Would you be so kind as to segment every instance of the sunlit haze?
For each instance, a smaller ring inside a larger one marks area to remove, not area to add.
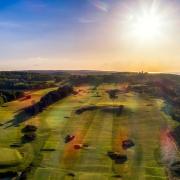
[[[180,39],[179,26],[180,15],[178,13],[180,9],[180,2],[175,0],[103,0],[32,0],[10,0],[6,1],[0,1],[0,38],[1,42],[0,49],[0,70],[15,70],[40,69],[82,70],[104,70],[127,71],[140,71],[142,70],[152,72],[179,72],[180,63],[179,44]]]

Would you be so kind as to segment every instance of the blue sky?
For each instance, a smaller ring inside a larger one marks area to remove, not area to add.
[[[13,67],[16,67],[16,60],[19,67],[21,68],[19,61],[22,61],[22,67],[24,69],[28,65],[28,67],[33,68],[33,57],[35,62],[38,59],[46,59],[53,58],[57,59],[58,55],[60,60],[60,58],[66,56],[63,54],[70,53],[76,53],[81,46],[79,43],[81,44],[81,40],[90,29],[95,27],[88,26],[88,24],[95,23],[98,19],[99,16],[105,14],[106,9],[99,9],[95,5],[93,1],[85,0],[7,0],[0,0],[0,37],[1,41],[0,50],[1,51],[0,60],[2,69],[13,68],[6,61],[14,63]],[[24,63],[23,61],[29,61],[29,63]],[[38,66],[36,62],[34,66]]]
[[[112,70],[118,68],[123,70],[128,69],[126,62],[135,63],[140,63],[133,60],[134,58],[129,56],[128,50],[132,50],[134,57],[140,52],[136,52],[129,47],[126,42],[123,45],[121,37],[118,43],[116,34],[122,34],[123,27],[119,26],[117,31],[117,24],[123,22],[122,18],[129,7],[136,9],[136,4],[140,1],[124,0],[0,0],[0,55],[0,70],[29,69],[97,69]],[[171,2],[171,6],[176,5],[180,5],[174,0],[168,1],[162,5],[169,7],[168,3]],[[142,59],[141,65],[135,69],[141,68],[143,66],[145,55],[144,55],[139,58]],[[157,55],[153,53],[152,58],[158,58],[162,59],[161,55]],[[147,1],[150,3],[153,1],[149,0]]]

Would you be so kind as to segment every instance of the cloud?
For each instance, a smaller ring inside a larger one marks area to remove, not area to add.
[[[104,2],[101,0],[90,0],[91,3],[99,10],[103,11],[104,12],[108,12],[109,10],[108,4]]]

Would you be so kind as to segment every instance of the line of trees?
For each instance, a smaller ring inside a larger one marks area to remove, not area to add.
[[[23,97],[24,93],[21,91],[15,91],[11,90],[13,91],[0,91],[0,105],[1,105],[7,102],[14,100],[18,98]]]
[[[54,103],[68,96],[73,93],[73,87],[68,85],[65,85],[61,87],[56,90],[50,92],[41,98],[40,101],[33,105],[24,109],[27,114],[31,115],[35,115],[39,113],[40,112],[42,112],[45,108]]]

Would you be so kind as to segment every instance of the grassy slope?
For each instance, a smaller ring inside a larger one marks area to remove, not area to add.
[[[22,101],[20,99],[15,101],[10,102],[5,104],[7,106],[3,107],[0,107],[0,123],[3,124],[8,121],[13,119],[14,115],[18,113],[18,111],[27,106],[31,105],[32,101],[39,101],[40,98],[45,94],[50,91],[54,89],[55,88],[47,88],[49,89],[45,89],[36,91],[28,92],[28,94],[31,94],[31,99]],[[0,149],[1,147],[0,155],[0,159],[2,160],[1,156],[2,157],[4,157],[3,162],[4,160],[4,165],[7,158],[7,163],[10,161],[14,161],[15,157],[15,155],[13,159],[12,157],[13,153],[17,153],[16,152],[11,150],[12,149],[7,149],[5,153],[3,150],[3,148],[9,148],[9,147],[11,144],[20,142],[21,136],[22,136],[21,131],[23,125],[22,123],[19,127],[15,127],[5,128],[5,126],[0,126]],[[25,161],[23,158],[23,164],[18,167],[22,168],[25,167],[32,159],[33,155],[32,154],[33,150],[32,150],[30,145],[26,145],[25,147],[21,148],[21,152],[27,153],[28,154],[24,154],[26,159]],[[16,167],[9,167],[9,171],[10,170],[16,171]],[[6,169],[4,168],[5,169],[0,169],[0,171],[2,171]]]
[[[0,166],[3,165],[7,166],[10,165],[14,165],[18,164],[22,162],[22,157],[21,155],[17,150],[13,149],[5,148],[1,148],[0,159]]]
[[[165,127],[174,125],[174,122],[172,121],[161,111],[162,101],[160,100],[149,97],[145,97],[132,93],[120,95],[118,99],[113,101],[112,102],[104,91],[108,88],[118,87],[116,85],[104,85],[98,88],[98,92],[102,96],[98,98],[92,97],[95,92],[89,91],[75,97],[72,96],[52,106],[45,112],[40,115],[39,119],[49,125],[51,129],[50,135],[46,143],[46,148],[49,144],[57,150],[53,152],[42,152],[43,159],[39,167],[31,178],[34,179],[72,179],[67,173],[72,172],[75,174],[77,179],[108,179],[115,175],[121,175],[123,180],[149,179],[154,180],[163,179],[167,179],[163,165],[159,163],[160,159],[160,130]],[[118,117],[117,116],[99,111],[86,112],[80,115],[73,114],[73,110],[78,107],[85,105],[86,104],[95,104],[99,105],[110,104],[124,104],[126,108],[122,116]],[[113,150],[128,155],[128,160],[125,164],[121,165],[114,164],[106,155],[108,150]],[[120,145],[122,141],[128,137],[134,140],[136,146],[133,148],[126,151],[122,149]],[[73,145],[77,143],[87,143],[90,145],[90,149],[86,150],[74,150]],[[74,134],[76,137],[74,141],[68,144],[64,144],[64,137],[68,134]],[[71,116],[68,120],[64,116]]]

